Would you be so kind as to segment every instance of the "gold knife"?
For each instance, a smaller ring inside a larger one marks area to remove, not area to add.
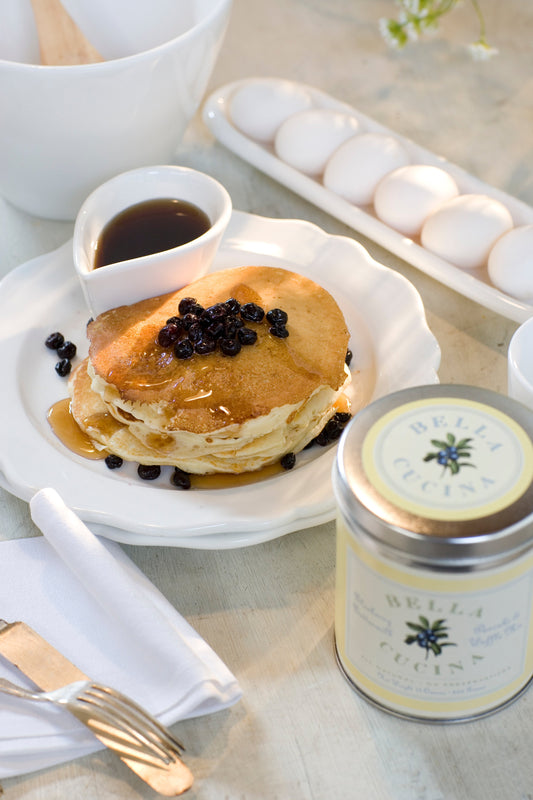
[[[14,665],[44,691],[51,691],[80,680],[88,680],[87,676],[29,626],[19,621],[10,623],[0,619],[0,654]],[[188,767],[178,758],[169,764],[153,765],[117,753],[123,762],[143,780],[161,795],[171,797],[181,795],[192,786],[193,777]],[[109,748],[113,750],[113,742],[102,735],[93,734]]]

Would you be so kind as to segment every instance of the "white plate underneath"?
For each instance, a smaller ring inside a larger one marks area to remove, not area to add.
[[[48,334],[56,329],[78,345],[78,357],[87,355],[85,327],[89,316],[72,263],[71,241],[57,250],[26,263],[9,273],[0,284],[0,356],[4,372],[4,385],[0,400],[0,485],[26,501],[42,487],[53,486],[68,504],[95,532],[123,543],[219,549],[251,545],[333,519],[334,501],[330,476],[336,447],[310,449],[299,455],[295,469],[254,484],[228,489],[178,491],[169,483],[170,467],[164,468],[158,482],[144,482],[138,478],[133,464],[110,472],[102,461],[89,461],[70,452],[55,436],[46,420],[49,406],[67,394],[66,383],[53,369],[58,357],[43,344]],[[427,326],[422,301],[413,286],[400,275],[374,261],[362,246],[348,238],[329,236],[319,228],[304,221],[267,219],[235,211],[212,269],[251,264],[284,267],[308,276],[328,289],[340,305],[351,333],[353,388],[356,405],[408,386],[436,383],[441,349]]]

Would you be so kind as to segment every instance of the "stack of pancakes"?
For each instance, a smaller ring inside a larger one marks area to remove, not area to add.
[[[288,453],[297,453],[320,432],[331,415],[350,376],[345,364],[349,335],[342,313],[330,294],[310,279],[284,269],[252,266],[213,272],[179,291],[107,311],[88,324],[89,356],[74,373],[70,381],[72,414],[80,427],[104,450],[144,465],[169,464],[194,474],[249,472],[275,462]],[[181,299],[192,295],[204,308],[234,298],[242,304],[256,302],[266,311],[277,307],[288,313],[287,339],[271,335],[268,323],[245,323],[257,332],[257,343],[245,346],[233,357],[219,351],[182,360],[175,357],[173,347],[162,347],[158,342],[159,331],[177,311]]]

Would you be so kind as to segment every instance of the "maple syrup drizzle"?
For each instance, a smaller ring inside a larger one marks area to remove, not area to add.
[[[256,471],[237,474],[219,473],[200,475],[191,475],[191,487],[197,489],[225,489],[238,487],[260,482],[285,471],[279,462],[264,467]]]
[[[345,393],[342,393],[336,401],[334,405],[335,412],[347,413],[351,413],[352,407],[351,401]]]
[[[65,398],[54,403],[48,411],[47,418],[50,425],[55,434],[66,447],[77,455],[93,460],[102,460],[108,455],[108,451],[98,450],[91,439],[79,426],[73,417],[69,398]],[[236,475],[219,473],[207,475],[191,475],[191,487],[197,489],[224,489],[247,485],[261,481],[283,472],[282,464],[276,463],[250,473],[243,473]]]
[[[98,450],[91,439],[78,425],[71,413],[70,398],[65,398],[58,401],[52,405],[47,414],[47,419],[53,431],[63,444],[70,450],[76,454],[92,460],[99,460],[103,459],[108,455],[107,451]]]
[[[103,460],[109,453],[105,450],[98,450],[91,439],[79,426],[72,415],[70,398],[65,398],[54,403],[48,411],[47,418],[50,425],[55,434],[66,447],[77,455],[93,460]],[[285,471],[279,461],[254,471],[237,474],[219,473],[200,475],[190,474],[192,489],[213,490],[233,488],[256,483],[280,474]],[[350,411],[350,401],[344,393],[335,404],[335,411]]]

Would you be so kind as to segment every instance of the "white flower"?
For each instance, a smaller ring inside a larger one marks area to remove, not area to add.
[[[395,0],[399,8],[397,19],[379,19],[379,25],[380,33],[388,45],[397,49],[403,48],[408,42],[417,41],[422,34],[430,34],[437,31],[440,19],[444,15],[450,12],[455,6],[460,4],[462,0]],[[497,49],[489,45],[485,38],[485,31],[483,15],[480,8],[478,0],[469,0],[479,21],[479,39],[468,47],[473,59],[478,60],[487,60],[498,53]]]
[[[421,10],[420,5],[420,0],[403,0],[403,3],[401,3],[405,8],[408,13],[414,15],[421,16],[425,13],[425,9]]]
[[[405,25],[404,29],[409,41],[417,41],[419,38],[419,32],[414,24],[409,23]]]
[[[498,49],[487,44],[484,40],[481,39],[468,45],[468,49],[473,60],[481,61],[488,60],[498,54]]]
[[[401,26],[394,20],[383,18],[379,19],[379,28],[382,36],[388,46],[394,49],[400,49],[405,45],[407,38]]]
[[[396,38],[392,34],[390,30],[388,25],[389,21],[387,18],[380,18],[378,22],[379,30],[382,37],[385,41],[388,46],[392,48],[398,48],[399,44]]]

